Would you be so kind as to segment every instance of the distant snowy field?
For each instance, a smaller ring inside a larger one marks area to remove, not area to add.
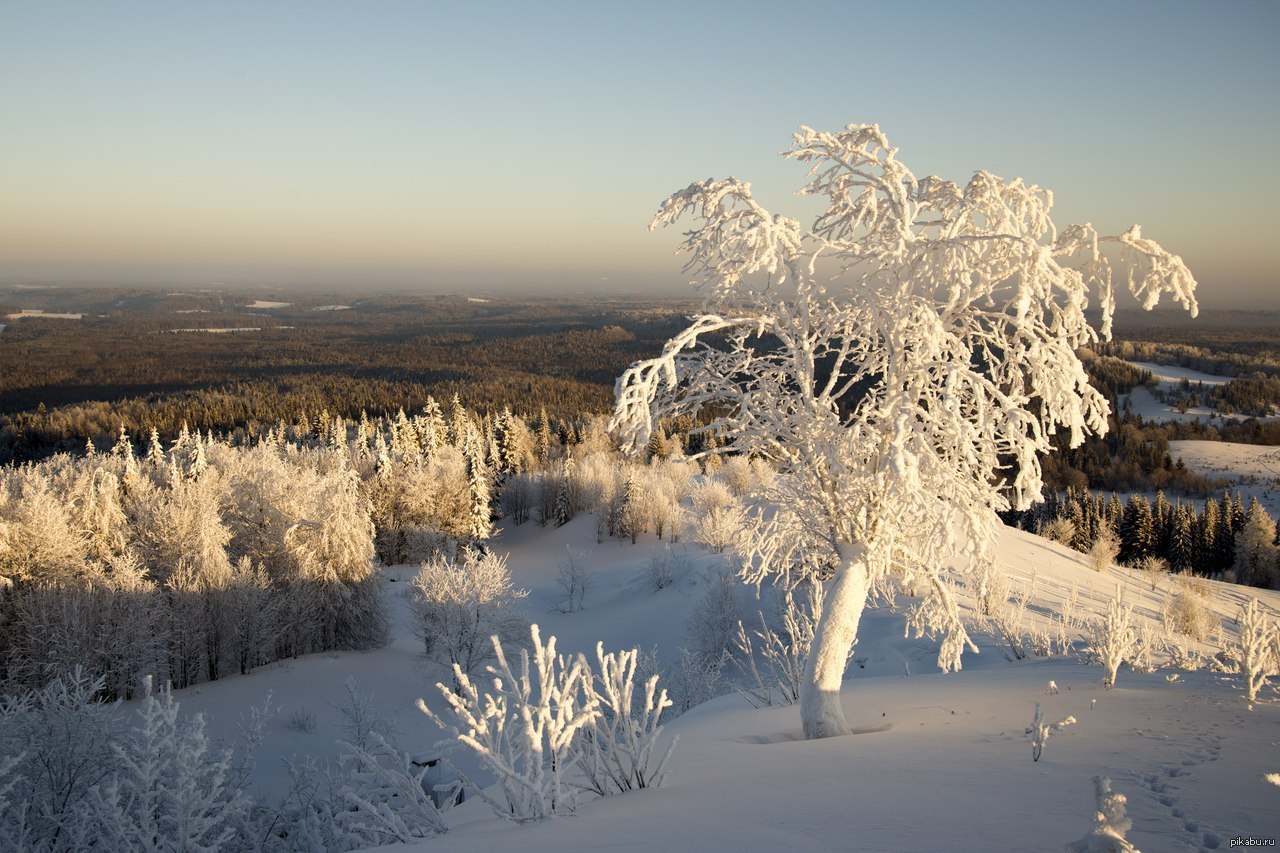
[[[255,309],[274,309],[288,307],[294,303],[262,300],[256,300],[245,307]]]
[[[1196,440],[1169,441],[1170,454],[1176,459],[1180,457],[1186,466],[1197,473],[1210,477],[1232,479],[1246,499],[1257,497],[1273,516],[1280,515],[1280,447]]]
[[[1189,408],[1184,412],[1156,399],[1146,387],[1138,387],[1129,395],[1120,395],[1119,406],[1123,411],[1127,404],[1129,410],[1146,420],[1157,421],[1176,421],[1245,420],[1248,416],[1237,414],[1225,414],[1215,409],[1202,406]],[[1208,374],[1176,366],[1144,362],[1128,362],[1134,366],[1151,372],[1159,382],[1163,391],[1175,391],[1184,378],[1192,385],[1216,386],[1225,384],[1230,381],[1229,377]]]
[[[11,313],[6,316],[10,319],[32,318],[49,319],[81,320],[85,316],[81,313],[60,312],[48,312],[38,309],[25,309],[15,313]]]
[[[1185,378],[1190,384],[1223,385],[1230,381],[1229,377],[1216,376],[1177,366],[1143,362],[1130,362],[1134,366],[1151,372],[1159,382],[1169,385],[1177,385]]]
[[[843,693],[847,716],[859,735],[813,742],[803,741],[796,707],[751,708],[739,695],[723,696],[669,723],[668,733],[681,736],[664,787],[585,803],[575,816],[527,826],[510,825],[475,799],[448,815],[451,832],[423,842],[421,851],[594,850],[623,846],[640,850],[737,850],[1050,851],[1084,835],[1092,826],[1094,774],[1107,775],[1126,798],[1134,827],[1127,837],[1140,849],[1150,851],[1227,849],[1235,836],[1280,837],[1280,791],[1261,777],[1280,771],[1280,699],[1272,686],[1252,712],[1246,708],[1237,676],[1200,672],[1139,675],[1122,668],[1115,690],[1101,689],[1101,668],[1063,657],[1007,663],[989,636],[976,634],[982,653],[966,656],[962,673],[938,674],[934,642],[905,638],[902,613],[878,608],[865,615]],[[253,781],[259,790],[280,797],[289,786],[285,757],[324,759],[338,755],[344,680],[354,678],[396,728],[395,742],[407,752],[430,751],[440,735],[413,705],[420,696],[439,711],[441,668],[423,663],[402,595],[416,569],[395,566],[386,585],[397,621],[394,642],[375,652],[318,654],[261,668],[253,674],[200,685],[178,694],[185,710],[206,712],[212,732],[230,740],[240,714],[266,700],[279,709]],[[654,650],[665,664],[678,658],[689,614],[725,558],[688,545],[672,546],[687,558],[687,570],[675,585],[653,593],[646,580],[648,557],[666,545],[647,535],[636,546],[616,539],[597,545],[593,518],[581,517],[560,529],[529,524],[505,530],[494,545],[508,555],[516,584],[530,590],[527,612],[567,652],[638,647]],[[1138,616],[1156,622],[1171,579],[1162,577],[1153,593],[1148,578],[1117,568],[1100,575],[1087,568],[1083,556],[1010,528],[1001,533],[999,563],[1020,587],[1035,586],[1026,614],[1030,623],[1045,626],[1075,593],[1080,619],[1102,612],[1118,583]],[[596,576],[582,612],[560,613],[556,573],[569,545],[587,550]],[[1079,721],[1051,739],[1040,762],[1033,762],[1026,730],[1038,701],[1052,722],[1072,715]],[[1215,583],[1214,610],[1229,641],[1236,612],[1251,590]],[[315,731],[301,731],[289,722],[304,711],[316,717]],[[745,617],[758,606],[745,586],[740,595]],[[1280,608],[1280,593],[1258,593],[1273,613]],[[1060,688],[1057,695],[1045,694],[1050,679]]]

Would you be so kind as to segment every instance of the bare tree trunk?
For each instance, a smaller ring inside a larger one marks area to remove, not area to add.
[[[825,598],[824,606],[815,633],[800,689],[800,707],[805,738],[814,739],[848,734],[850,730],[845,720],[840,698],[840,690],[850,651],[854,642],[869,590],[867,550],[864,545],[841,543],[840,548],[841,562]]]

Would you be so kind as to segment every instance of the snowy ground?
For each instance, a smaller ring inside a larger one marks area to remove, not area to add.
[[[294,303],[263,300],[255,300],[254,302],[246,306],[246,308],[259,309],[272,309],[288,307]]]
[[[166,330],[166,332],[173,333],[187,333],[194,332],[217,333],[252,332],[262,331],[261,327],[220,327],[218,328],[183,328]]]
[[[1245,707],[1237,677],[1206,672],[1140,675],[1122,669],[1115,690],[1101,689],[1101,669],[1064,657],[1007,663],[987,636],[979,635],[980,655],[966,655],[963,672],[942,676],[935,667],[936,645],[904,636],[902,614],[881,609],[867,612],[844,691],[845,710],[858,735],[815,742],[803,741],[795,707],[752,709],[737,695],[721,697],[671,722],[667,732],[681,736],[664,787],[586,803],[575,816],[531,826],[509,825],[475,799],[449,815],[451,832],[421,844],[422,851],[657,849],[680,850],[763,850],[1023,851],[1056,850],[1090,830],[1094,803],[1092,776],[1106,774],[1127,798],[1134,827],[1128,838],[1146,852],[1228,848],[1235,836],[1280,837],[1280,789],[1263,782],[1262,774],[1280,772],[1280,700],[1272,687],[1252,712]],[[652,537],[595,544],[593,518],[580,518],[560,530],[530,524],[506,530],[495,545],[508,554],[517,585],[530,589],[527,611],[566,652],[637,646],[655,649],[664,662],[677,658],[689,612],[724,559],[688,545],[673,546],[689,558],[687,571],[675,585],[654,593],[647,584],[647,557],[664,546]],[[440,735],[413,704],[421,696],[438,709],[440,669],[422,663],[401,595],[414,568],[388,569],[387,591],[398,618],[395,642],[376,652],[314,655],[180,692],[184,709],[210,714],[212,732],[230,738],[240,714],[272,692],[271,704],[280,708],[259,761],[258,790],[279,796],[289,787],[283,759],[336,756],[345,678],[354,677],[396,727],[396,743],[409,752],[430,749]],[[1148,578],[1117,568],[1100,575],[1085,567],[1083,556],[1019,531],[1005,530],[998,562],[1023,589],[1034,585],[1027,619],[1042,625],[1076,593],[1081,620],[1102,610],[1119,582],[1138,616],[1156,621],[1171,580],[1163,577],[1153,593]],[[597,578],[580,613],[558,613],[557,569],[569,544],[587,550]],[[1033,763],[1026,730],[1038,701],[1052,722],[1073,714],[1079,722],[1051,738],[1041,761]],[[1230,640],[1236,611],[1251,590],[1215,584],[1214,607]],[[316,718],[315,731],[303,732],[289,724],[305,710]],[[1280,593],[1260,592],[1271,611],[1280,610]],[[1045,695],[1050,679],[1060,688],[1058,695]],[[754,604],[744,588],[743,607]]]
[[[1196,440],[1181,440],[1169,442],[1170,453],[1175,459],[1180,458],[1189,469],[1209,477],[1234,480],[1233,490],[1239,490],[1246,501],[1255,496],[1274,517],[1280,515],[1280,447]]]

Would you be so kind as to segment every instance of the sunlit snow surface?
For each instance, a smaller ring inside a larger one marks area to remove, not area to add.
[[[1093,775],[1106,774],[1128,799],[1132,842],[1145,852],[1228,848],[1232,836],[1280,836],[1280,792],[1262,777],[1280,771],[1280,704],[1272,686],[1252,712],[1246,709],[1237,677],[1206,672],[1139,675],[1122,668],[1115,690],[1101,689],[1101,669],[1066,657],[1006,663],[986,635],[977,635],[982,653],[965,656],[963,672],[943,676],[935,668],[936,645],[903,637],[903,616],[881,608],[864,617],[843,697],[853,736],[805,743],[795,707],[752,709],[737,694],[721,697],[670,723],[668,731],[681,737],[664,787],[586,803],[575,816],[532,826],[508,825],[475,799],[450,815],[451,832],[421,844],[421,851],[562,850],[731,850],[1054,851],[1089,831],[1094,807]],[[557,634],[561,652],[642,646],[669,662],[679,654],[689,613],[724,558],[684,544],[673,547],[690,558],[689,571],[676,585],[655,593],[646,584],[648,556],[664,546],[651,536],[596,545],[594,519],[582,516],[561,529],[530,524],[504,530],[495,547],[508,554],[516,584],[531,589],[527,609],[546,634]],[[408,752],[428,751],[439,735],[413,704],[420,696],[438,710],[440,669],[422,663],[401,595],[415,569],[396,567],[386,588],[397,619],[396,640],[374,652],[317,654],[179,692],[185,710],[210,714],[212,732],[231,737],[239,714],[273,690],[271,704],[280,708],[260,758],[255,787],[278,798],[289,786],[282,759],[337,755],[344,679],[354,677],[396,727],[396,742]],[[998,562],[1024,587],[1036,578],[1027,620],[1045,626],[1076,588],[1080,618],[1102,611],[1118,582],[1139,617],[1157,620],[1168,579],[1153,594],[1147,578],[1119,569],[1097,575],[1079,555],[1020,531],[1002,532]],[[553,608],[562,595],[555,576],[568,544],[587,549],[598,574],[582,611],[564,615]],[[1073,714],[1079,723],[1053,737],[1035,764],[1026,734],[1037,701],[1053,721]],[[1232,619],[1249,590],[1215,583],[1215,609],[1232,638]],[[311,734],[289,728],[289,717],[303,707],[315,714],[319,725]],[[1280,608],[1280,593],[1258,592],[1272,612]],[[743,608],[756,606],[744,588]],[[1060,693],[1045,695],[1051,679]]]

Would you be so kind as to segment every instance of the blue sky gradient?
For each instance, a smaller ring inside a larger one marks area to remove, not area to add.
[[[1280,198],[1280,4],[1272,2],[1139,2],[693,3],[453,3],[411,2],[28,3],[0,0],[0,282],[40,281],[189,284],[244,283],[456,289],[681,289],[675,233],[649,234],[644,228],[662,198],[696,178],[730,175],[751,180],[762,203],[778,212],[808,213],[791,194],[802,182],[803,169],[776,156],[798,124],[833,129],[849,122],[878,121],[913,171],[964,181],[978,167],[1053,189],[1059,225],[1083,219],[1115,232],[1133,223],[1185,258],[1200,281],[1203,304],[1278,306],[1275,199]]]

